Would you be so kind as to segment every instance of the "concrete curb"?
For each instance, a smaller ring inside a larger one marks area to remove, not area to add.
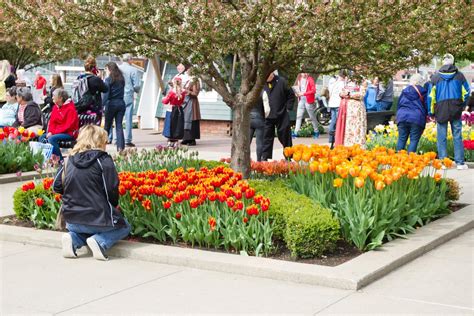
[[[4,174],[0,175],[0,184],[5,184],[9,183],[27,181],[35,179],[38,179],[42,177],[48,177],[53,176],[53,172],[45,172],[40,175],[38,172],[34,171],[28,171],[30,172],[25,172],[20,176],[18,176],[14,173],[8,174]]]
[[[319,266],[264,258],[248,257],[201,250],[125,241],[119,242],[110,252],[111,257],[119,257],[187,267],[257,277],[338,288],[342,289],[357,290],[384,276],[394,270],[453,238],[458,236],[474,227],[474,206],[470,205],[458,211],[419,229],[414,234],[408,235],[408,239],[398,239],[388,243],[377,250],[368,252],[354,259],[336,267]],[[7,241],[25,243],[41,246],[60,248],[61,244],[60,232],[49,231],[4,225],[0,225],[0,240]]]

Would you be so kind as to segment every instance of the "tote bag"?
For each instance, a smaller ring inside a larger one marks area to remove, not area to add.
[[[48,143],[44,143],[31,141],[29,142],[29,146],[34,154],[41,152],[46,161],[50,159],[52,154],[53,148],[54,147],[50,144]]]

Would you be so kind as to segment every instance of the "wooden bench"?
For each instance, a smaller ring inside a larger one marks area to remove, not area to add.
[[[97,124],[97,118],[96,114],[79,114],[79,128],[86,125],[92,125]],[[77,141],[74,140],[70,141],[60,141],[58,145],[62,148],[73,148],[76,142]],[[47,128],[49,121],[51,113],[43,113],[43,123],[44,129],[47,134]]]
[[[393,111],[380,111],[378,112],[367,112],[367,132],[374,129],[377,125],[381,124],[383,125],[387,125],[388,123],[392,118],[395,114],[395,112]]]

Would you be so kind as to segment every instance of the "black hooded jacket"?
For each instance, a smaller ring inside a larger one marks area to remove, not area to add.
[[[119,181],[118,175],[113,160],[106,152],[99,150],[91,150],[79,153],[70,157],[66,163],[59,169],[53,184],[55,192],[62,194],[63,210],[64,217],[67,223],[106,227],[114,226],[118,227],[126,225],[123,216],[117,210],[119,195],[118,191]],[[65,169],[64,184],[62,175]]]
[[[283,78],[275,75],[273,80],[269,83],[265,83],[264,90],[268,95],[269,101],[269,105],[271,110],[267,118],[270,119],[276,119],[281,117],[293,109],[295,101],[295,95],[292,88],[288,86],[287,81]]]

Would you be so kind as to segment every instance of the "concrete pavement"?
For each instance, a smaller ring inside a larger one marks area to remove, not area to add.
[[[126,259],[113,259],[108,262],[99,262],[90,257],[78,259],[63,259],[58,249],[33,246],[7,242],[0,242],[0,315],[56,314],[65,315],[87,314],[91,315],[118,314],[129,315],[158,314],[256,314],[279,315],[298,314],[302,315],[361,314],[420,314],[429,313],[441,315],[472,315],[474,311],[473,292],[473,262],[474,230],[463,235],[434,250],[359,291],[350,291],[207,271],[191,269]]]

